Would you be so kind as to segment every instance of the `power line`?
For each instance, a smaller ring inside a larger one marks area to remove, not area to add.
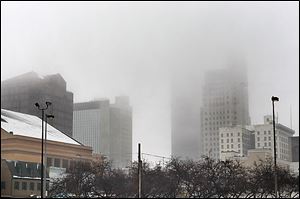
[[[161,156],[153,154],[145,153],[141,153],[144,155],[146,155],[156,157],[167,159],[170,159],[171,161],[171,158],[163,156]]]

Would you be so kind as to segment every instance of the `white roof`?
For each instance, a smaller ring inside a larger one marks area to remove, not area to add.
[[[13,132],[13,135],[19,135],[24,136],[41,139],[42,135],[41,134],[41,123],[42,123],[41,119],[36,116],[21,113],[7,110],[3,109],[1,109],[1,128],[8,132]],[[61,132],[50,125],[48,123],[47,128],[47,140],[61,142],[70,144],[81,145],[80,143]]]

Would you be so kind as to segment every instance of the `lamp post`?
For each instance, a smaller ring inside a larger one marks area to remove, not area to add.
[[[46,108],[42,108],[39,104],[40,103],[35,103],[35,105],[38,109],[42,111],[42,143],[41,148],[42,146],[41,157],[41,197],[42,199],[44,195],[43,194],[43,174],[44,170],[43,166],[44,168],[43,159],[43,154],[44,138],[44,111],[48,109],[48,108],[52,103],[47,101],[46,104]]]
[[[274,103],[275,101],[279,101],[279,98],[274,96],[273,95],[271,99],[272,101],[273,117],[273,132],[274,136],[273,134],[274,138],[274,171],[275,187],[275,196],[277,199],[277,173],[276,158],[277,158],[276,155],[276,138],[275,131],[276,133],[275,128],[275,118]]]
[[[46,114],[45,121],[46,125],[45,123],[45,144],[44,157],[45,155],[44,160],[45,161],[44,164],[45,169],[44,172],[44,184],[45,196],[47,196],[46,191],[47,193],[47,185],[46,187],[47,181],[46,182],[47,176],[47,170],[46,172],[47,168],[47,127],[48,121],[47,123],[47,118],[52,118],[53,120],[54,116],[52,115],[50,115]]]

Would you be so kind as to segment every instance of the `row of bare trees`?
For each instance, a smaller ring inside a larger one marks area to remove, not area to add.
[[[213,197],[224,198],[254,198],[275,197],[274,190],[274,168],[271,160],[261,161],[250,168],[245,167],[238,161],[233,160],[221,161],[217,161],[206,157],[200,161],[172,159],[164,167],[157,165],[151,168],[148,163],[144,162],[142,172],[142,193],[143,198],[173,198],[177,197],[194,198],[209,198]],[[68,170],[68,174],[64,177],[53,181],[50,191],[50,196],[79,197],[133,198],[137,197],[138,187],[138,181],[137,162],[133,163],[129,170],[125,171],[117,169],[113,169],[108,161],[86,163],[88,162],[77,162]],[[277,169],[279,197],[284,198],[299,197],[299,176],[294,175],[284,168],[278,167]]]

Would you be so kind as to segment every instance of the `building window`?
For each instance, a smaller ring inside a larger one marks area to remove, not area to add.
[[[271,141],[271,136],[269,136],[269,141]]]
[[[229,143],[229,139],[227,139],[227,143]]]
[[[73,168],[74,167],[76,162],[74,161],[76,160],[70,160],[69,168]],[[205,144],[208,146],[208,143]]]
[[[221,137],[223,137],[223,134],[221,132]]]
[[[269,146],[271,146],[271,142],[269,142]]]
[[[49,158],[48,156],[47,161],[47,165],[48,167],[53,166],[52,163],[52,158]]]
[[[32,182],[30,182],[29,188],[30,190],[34,190],[34,183]]]
[[[267,147],[267,142],[266,143],[265,141],[264,146]]]
[[[238,144],[238,148],[240,148],[240,144]]]
[[[260,135],[260,133],[261,132],[257,131],[257,135]]]
[[[55,158],[54,161],[54,167],[60,167],[60,159]]]
[[[227,143],[227,149],[229,149],[229,145]]]
[[[264,135],[266,135],[266,131],[264,131]]]
[[[233,136],[233,133],[231,133],[231,136]]]
[[[268,131],[269,136],[271,133],[271,131]]]
[[[14,189],[19,190],[20,188],[20,183],[17,181],[15,181],[14,185]]]
[[[231,143],[233,143],[233,137],[231,140]]]
[[[37,183],[37,190],[40,191],[41,189],[41,183]]]
[[[22,182],[22,190],[27,190],[27,182]]]
[[[64,159],[63,158],[63,163],[62,167],[64,168],[68,168],[68,160]]]
[[[260,143],[257,143],[257,146],[260,147]]]
[[[223,143],[223,139],[221,139],[221,143]]]
[[[223,147],[225,146],[221,145],[221,149],[225,148]]]
[[[240,136],[240,132],[238,132],[238,136]]]
[[[233,144],[231,144],[231,148],[233,148]]]
[[[260,141],[260,137],[257,137],[257,141]]]
[[[1,190],[4,189],[6,189],[6,186],[5,181],[1,181]]]
[[[267,141],[267,137],[264,137],[264,141]]]
[[[238,138],[238,142],[240,142],[240,138]]]

